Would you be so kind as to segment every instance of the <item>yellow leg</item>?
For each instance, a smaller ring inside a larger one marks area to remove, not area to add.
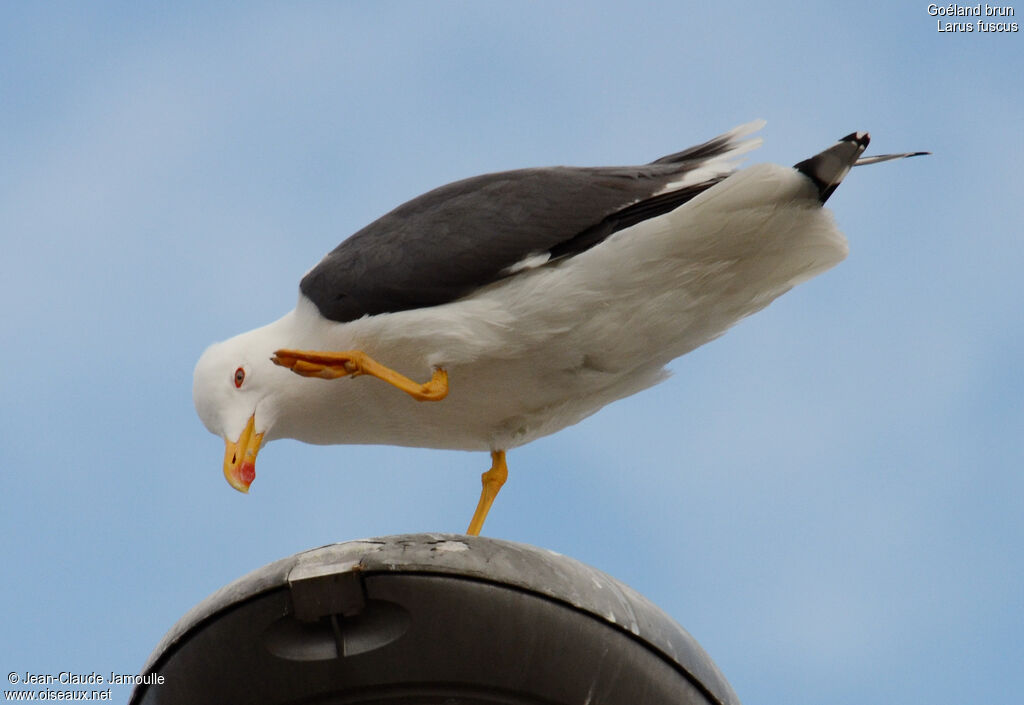
[[[418,401],[440,401],[448,395],[448,376],[446,371],[442,369],[435,370],[431,379],[424,384],[420,384],[379,363],[361,351],[357,350],[334,352],[304,351],[283,349],[275,352],[271,359],[275,364],[285,367],[302,376],[329,379],[366,374],[384,381],[407,393]]]
[[[487,515],[499,491],[507,479],[508,473],[505,457],[505,451],[491,451],[492,467],[481,476],[482,484],[482,489],[479,502],[466,533],[475,536],[479,535]]]

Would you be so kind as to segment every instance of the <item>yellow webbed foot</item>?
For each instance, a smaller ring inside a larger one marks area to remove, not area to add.
[[[276,364],[290,369],[301,376],[334,379],[347,376],[370,375],[388,383],[408,394],[418,401],[440,401],[448,395],[448,376],[446,370],[436,368],[431,379],[422,385],[379,363],[361,351],[355,350],[334,352],[306,351],[283,349],[275,352],[271,360]]]

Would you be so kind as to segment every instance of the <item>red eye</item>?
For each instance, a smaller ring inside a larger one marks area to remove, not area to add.
[[[245,377],[245,373],[244,368],[240,367],[235,370],[234,376],[234,383],[236,388],[240,388],[244,381]]]

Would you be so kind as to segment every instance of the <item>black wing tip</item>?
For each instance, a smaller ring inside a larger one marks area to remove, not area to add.
[[[869,144],[871,138],[867,132],[853,132],[839,140],[836,144],[817,154],[794,165],[794,168],[804,174],[817,187],[819,203],[824,204],[832,194]]]
[[[820,203],[824,204],[840,184],[851,167],[931,154],[926,151],[860,157],[870,143],[870,133],[857,131],[844,136],[833,146],[818,154],[795,165],[795,168],[809,178],[818,189]]]
[[[839,139],[838,142],[853,142],[863,148],[866,148],[870,142],[870,135],[866,132],[861,132],[853,132]]]

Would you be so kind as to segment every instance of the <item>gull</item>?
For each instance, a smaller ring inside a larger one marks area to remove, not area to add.
[[[490,452],[491,466],[482,476],[481,496],[466,533],[477,535],[507,475],[506,452],[579,422],[607,405],[665,380],[667,363],[716,338],[787,291],[841,262],[848,243],[823,205],[853,166],[914,156],[922,152],[861,157],[870,140],[866,132],[853,132],[818,154],[789,167],[764,163],[738,169],[739,158],[761,142],[750,135],[765,124],[757,120],[693,147],[639,166],[530,168],[487,174],[444,185],[395,208],[342,242],[301,279],[296,308],[274,322],[208,347],[194,370],[193,398],[202,424],[225,441],[224,474],[231,487],[248,492],[261,446],[281,437],[317,444],[382,444]]]

